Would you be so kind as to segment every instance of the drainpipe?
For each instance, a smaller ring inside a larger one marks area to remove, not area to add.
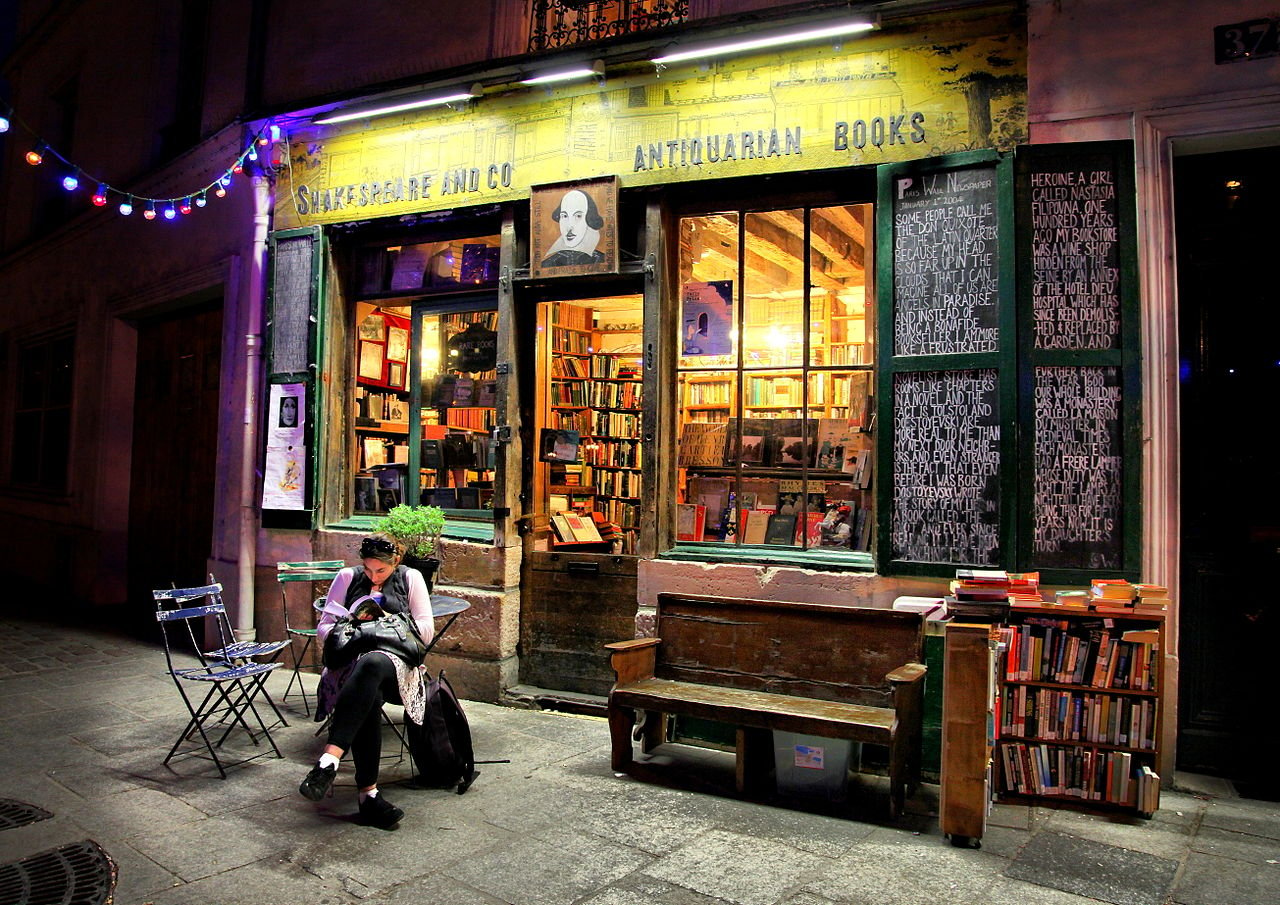
[[[258,448],[259,390],[262,380],[262,337],[267,249],[270,220],[270,186],[265,178],[256,175],[251,181],[254,197],[253,236],[244,289],[245,321],[245,346],[244,405],[238,535],[237,610],[234,629],[236,640],[256,640],[255,615],[255,578],[258,517],[256,490]]]

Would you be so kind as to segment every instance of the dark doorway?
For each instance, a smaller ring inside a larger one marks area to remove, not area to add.
[[[212,543],[218,426],[222,311],[219,304],[205,304],[138,324],[129,526],[128,599],[141,605],[130,608],[140,619],[131,627],[156,631],[148,603],[153,589],[175,585],[190,586],[205,583]]]
[[[1274,765],[1280,757],[1269,698],[1272,672],[1266,669],[1279,609],[1272,586],[1280,569],[1280,471],[1277,467],[1280,393],[1280,283],[1275,274],[1280,245],[1280,147],[1182,156],[1175,160],[1175,204],[1180,337],[1181,503],[1182,533],[1178,768],[1233,779],[1242,795],[1275,799],[1278,789]]]

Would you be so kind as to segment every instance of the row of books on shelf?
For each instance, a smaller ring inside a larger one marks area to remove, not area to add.
[[[1006,643],[1004,674],[1009,681],[1037,681],[1084,685],[1093,687],[1149,691],[1156,690],[1159,632],[1154,629],[1134,629],[1122,631],[1102,624],[1060,623],[1047,619],[1028,618],[1018,625],[1005,627],[1000,630]]]
[[[641,495],[641,475],[638,471],[626,470],[593,470],[591,474],[591,482],[597,494],[607,496],[638,499]]]
[[[551,319],[554,326],[586,331],[592,330],[594,324],[594,313],[593,308],[561,302],[552,302]]]
[[[639,381],[641,360],[638,354],[633,352],[625,353],[599,353],[592,355],[590,360],[591,374],[593,378],[620,380],[634,380]]]
[[[872,451],[864,446],[859,437],[861,431],[846,420],[823,418],[805,422],[801,419],[744,419],[740,438],[736,419],[714,422],[687,422],[682,426],[676,461],[680,467],[726,467],[741,464],[745,467],[806,467],[852,474],[862,487],[869,487]]]
[[[1132,752],[1099,750],[1086,747],[1014,742],[1001,744],[1000,754],[1004,789],[1008,793],[1047,796],[1063,796],[1090,802],[1102,802],[1135,808],[1141,814],[1152,814],[1158,809],[1160,778],[1150,765],[1138,762]]]
[[[707,506],[696,503],[679,504],[677,508],[677,541],[733,541],[740,538],[742,544],[760,544],[865,550],[869,548],[870,522],[867,509],[859,509],[854,501],[834,503],[826,512],[782,513],[772,508],[732,508],[709,522]]]
[[[377,392],[358,387],[355,396],[357,418],[377,421],[408,422],[408,399],[395,393]]]
[[[1001,734],[1024,737],[1031,736],[1047,740],[1086,742],[1147,750],[1156,749],[1157,701],[1150,697],[1139,698],[1020,685],[1007,685],[1003,690],[1000,703]]]
[[[554,328],[552,334],[552,347],[554,352],[559,354],[578,355],[587,356],[593,351],[592,340],[589,333],[575,332],[559,328]]]
[[[640,406],[640,387],[639,383],[621,382],[593,382],[582,380],[553,379],[550,384],[548,394],[549,405],[558,406],[596,407],[639,411]]]
[[[591,416],[591,433],[596,436],[630,438],[638,438],[641,428],[641,418],[639,414],[609,411],[592,411]]]
[[[643,459],[642,446],[639,440],[593,439],[580,447],[580,457],[585,463],[611,467],[641,469]]]
[[[1070,608],[1104,614],[1158,614],[1167,610],[1169,603],[1168,590],[1165,586],[1146,583],[1133,583],[1117,579],[1095,579],[1089,589],[1061,589],[1046,597],[1039,587],[1039,573],[1014,573],[1003,570],[963,568],[957,570],[955,579],[951,582],[948,608],[953,614],[978,618],[989,616],[1002,621],[1009,608]]]

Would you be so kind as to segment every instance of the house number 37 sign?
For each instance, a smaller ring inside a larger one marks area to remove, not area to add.
[[[1273,17],[1255,19],[1240,23],[1218,26],[1214,28],[1215,46],[1215,62],[1219,64],[1244,61],[1280,55],[1280,41],[1277,36],[1280,31],[1280,19]]]

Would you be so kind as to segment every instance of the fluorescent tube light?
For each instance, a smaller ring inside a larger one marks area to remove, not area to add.
[[[582,78],[602,76],[604,72],[604,66],[601,61],[597,61],[591,67],[583,66],[572,69],[549,73],[521,80],[521,85],[532,86],[562,82]]]
[[[653,58],[651,62],[662,65],[707,57],[727,55],[760,49],[819,40],[827,38],[860,33],[873,30],[876,26],[874,22],[860,21],[795,32],[776,34],[713,45],[683,51],[679,51]]]
[[[385,106],[360,109],[326,115],[312,120],[317,124],[331,124],[386,115],[433,106],[442,105],[471,99],[477,95],[473,91],[429,98]]]

